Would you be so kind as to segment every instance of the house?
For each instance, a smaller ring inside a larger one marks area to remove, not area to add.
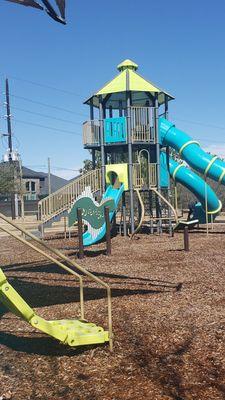
[[[22,167],[22,176],[24,192],[24,196],[26,200],[38,200],[48,195],[48,174],[43,172],[38,172],[33,170],[26,167]],[[67,180],[52,174],[51,175],[51,192],[54,192],[62,187],[68,183]]]
[[[26,167],[22,167],[22,171],[21,170],[19,162],[15,160],[11,165],[8,161],[0,163],[0,212],[10,217],[12,211],[11,207],[12,193],[13,189],[19,196],[15,195],[15,204],[18,211],[17,214],[21,216],[21,192],[23,193],[24,207],[24,211],[27,213],[37,213],[39,200],[48,195],[48,175],[47,173],[35,171]],[[51,175],[51,191],[54,192],[68,183],[67,180],[52,174]],[[21,183],[21,172],[22,172],[22,186]]]

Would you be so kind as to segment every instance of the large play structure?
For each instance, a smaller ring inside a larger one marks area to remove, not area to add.
[[[118,66],[119,74],[85,101],[90,111],[90,120],[85,122],[83,126],[83,145],[91,153],[93,170],[83,174],[63,188],[39,202],[39,210],[42,234],[45,227],[64,216],[69,214],[70,225],[76,222],[76,210],[78,206],[83,209],[83,220],[87,227],[83,239],[86,246],[96,243],[104,237],[105,231],[104,221],[98,226],[103,214],[97,208],[103,209],[103,203],[111,198],[114,202],[114,208],[109,215],[112,221],[116,211],[124,209],[127,219],[126,223],[132,236],[135,232],[138,225],[143,222],[143,214],[150,233],[160,232],[164,229],[171,233],[174,222],[178,222],[177,208],[172,199],[170,183],[170,177],[175,182],[181,183],[195,195],[198,201],[195,207],[193,218],[201,223],[207,222],[214,219],[221,209],[221,203],[206,181],[207,176],[223,184],[225,183],[225,162],[203,151],[197,142],[185,133],[176,128],[168,119],[169,102],[173,100],[173,96],[155,85],[138,74],[138,65],[128,59]],[[171,156],[171,149],[175,150],[181,158],[185,160],[187,165]],[[87,196],[88,191],[92,203],[91,207],[86,208]],[[203,179],[196,173],[192,169],[203,174]]]
[[[104,210],[108,208],[109,220],[120,225],[121,230],[128,226],[131,238],[144,223],[149,229],[149,233],[161,233],[165,230],[170,233],[176,224],[180,223],[177,213],[177,206],[173,204],[170,185],[171,179],[182,184],[196,196],[197,200],[192,219],[203,224],[214,220],[223,206],[215,193],[207,183],[207,176],[221,184],[225,184],[225,163],[217,157],[204,152],[198,143],[168,120],[168,104],[174,97],[137,74],[138,65],[130,60],[126,60],[118,66],[119,74],[102,88],[85,101],[90,110],[90,120],[83,124],[83,145],[92,155],[92,170],[82,174],[67,185],[39,202],[40,231],[44,236],[44,228],[67,215],[69,226],[75,224],[81,209],[82,220],[86,228],[83,237],[83,246],[90,246],[102,240],[106,233],[106,225],[110,228],[105,219]],[[49,247],[46,243],[0,214],[0,218],[21,232],[24,236],[20,236],[1,225],[0,229],[29,247],[74,276],[79,281],[80,299],[80,312],[77,319],[48,321],[40,317],[15,290],[8,281],[0,268],[0,301],[11,311],[34,327],[65,344],[75,346],[109,342],[111,350],[113,341],[112,324],[111,291],[107,284],[84,268],[54,248]],[[108,331],[84,320],[84,307],[83,280],[85,276],[106,289],[108,316]],[[122,218],[116,222],[116,214],[120,209]],[[177,153],[180,157],[171,156],[171,149]],[[201,178],[193,169],[202,174]]]

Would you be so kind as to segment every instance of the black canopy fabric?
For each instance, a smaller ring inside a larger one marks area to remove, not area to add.
[[[20,4],[25,6],[29,6],[43,10],[43,8],[40,4],[33,0],[6,0],[8,1]]]
[[[55,2],[59,10],[60,14],[59,16],[57,11],[56,12],[51,3],[53,2],[48,0],[42,0],[43,5],[44,5],[47,12],[53,19],[61,23],[65,24],[65,14],[66,0],[55,0]],[[30,6],[39,9],[43,10],[44,8],[40,3],[39,1],[33,0],[5,0],[12,2],[20,4],[26,6]]]
[[[58,7],[60,11],[61,16],[64,20],[65,18],[65,0],[55,0]]]

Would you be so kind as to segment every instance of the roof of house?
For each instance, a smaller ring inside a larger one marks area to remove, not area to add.
[[[35,171],[26,167],[22,167],[23,177],[25,179],[43,179],[44,182],[43,187],[42,189],[44,193],[48,193],[48,174],[44,172]],[[52,192],[53,192],[59,189],[68,183],[68,180],[65,179],[57,176],[53,174],[51,174],[51,188]]]

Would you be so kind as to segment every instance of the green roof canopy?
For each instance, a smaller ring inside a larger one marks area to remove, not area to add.
[[[98,91],[91,97],[85,101],[85,104],[92,104],[96,107],[99,107],[99,100],[102,95],[103,101],[106,100],[107,108],[110,107],[117,109],[121,106],[119,105],[122,104],[122,108],[126,108],[126,92],[131,90],[132,94],[132,104],[138,106],[145,106],[147,101],[154,99],[156,92],[158,95],[159,105],[165,103],[166,95],[169,101],[175,98],[174,97],[141,76],[137,73],[138,65],[132,61],[128,59],[119,64],[117,68],[120,72],[114,79],[107,83],[103,88]]]

